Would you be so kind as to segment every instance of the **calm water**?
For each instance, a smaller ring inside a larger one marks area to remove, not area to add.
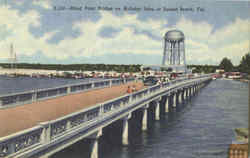
[[[248,85],[237,81],[223,80],[217,80],[210,83],[207,87],[203,88],[197,96],[196,96],[180,110],[170,115],[165,115],[161,121],[154,121],[150,122],[150,126],[148,131],[144,132],[134,129],[130,129],[130,134],[134,136],[129,136],[130,145],[126,147],[110,141],[115,138],[116,132],[112,133],[111,136],[102,136],[105,137],[110,137],[101,142],[99,146],[99,158],[227,158],[228,145],[231,144],[234,134],[233,129],[237,127],[248,127]],[[83,158],[88,149],[86,142],[82,141],[54,155],[53,158]]]
[[[24,77],[12,78],[0,75],[0,95],[2,94],[6,94],[10,93],[28,91],[26,90],[31,90],[45,88],[50,88],[64,85],[69,84],[84,82],[94,81],[97,80],[101,80],[99,79],[72,79],[54,78],[36,78]]]

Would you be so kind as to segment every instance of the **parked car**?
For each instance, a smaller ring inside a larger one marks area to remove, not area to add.
[[[159,80],[154,76],[149,76],[145,78],[143,82],[145,86],[152,86],[157,84]]]

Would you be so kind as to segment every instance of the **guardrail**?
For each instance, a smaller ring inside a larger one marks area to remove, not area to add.
[[[139,91],[134,93],[125,95],[94,106],[65,116],[52,121],[42,123],[30,129],[25,130],[2,138],[0,138],[0,158],[6,157],[11,155],[14,157],[18,154],[35,148],[39,146],[48,144],[53,141],[75,130],[80,129],[88,131],[96,127],[98,122],[107,120],[122,114],[122,112],[127,111],[135,106],[143,103],[161,94],[171,91],[186,87],[206,81],[211,79],[211,75],[203,75],[191,79],[187,78],[182,78],[174,81],[153,86]]]
[[[109,87],[113,85],[119,85],[123,83],[127,83],[135,80],[135,78],[126,78],[122,79],[112,79],[106,80],[81,83],[67,85],[53,88],[49,88],[43,89],[33,90],[25,92],[15,93],[3,95],[0,95],[0,108],[6,108],[12,106],[20,105],[34,102],[46,99],[54,98],[55,97],[67,95],[69,94],[81,92],[95,89]]]

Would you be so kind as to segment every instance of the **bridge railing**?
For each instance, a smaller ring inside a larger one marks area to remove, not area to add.
[[[33,147],[40,144],[40,141],[43,129],[41,126],[36,126],[36,127],[17,133],[14,135],[8,136],[3,139],[0,139],[0,158],[5,157],[11,154],[16,153],[20,151],[24,151],[30,149],[30,147]]]
[[[129,78],[125,79],[113,79],[98,81],[80,83],[67,85],[53,88],[40,89],[17,93],[8,94],[4,95],[0,95],[0,108],[4,108],[18,105],[31,103],[33,102],[56,97],[85,91],[90,90],[107,87],[114,85],[118,85],[123,83],[127,83],[135,80],[135,78]]]
[[[64,136],[64,135],[73,131],[76,129],[82,128],[88,130],[92,127],[91,125],[97,122],[105,117],[118,111],[123,108],[127,108],[134,105],[131,103],[141,100],[146,99],[153,96],[164,92],[173,90],[177,89],[181,87],[188,86],[192,84],[196,84],[212,77],[204,75],[202,76],[195,77],[191,79],[184,78],[159,85],[157,85],[143,89],[137,92],[119,97],[91,107],[65,116],[52,121],[42,123],[38,125],[33,128],[22,131],[11,135],[6,137],[0,138],[0,158],[26,151],[40,145],[48,144],[48,143]],[[119,80],[114,82],[120,82]]]

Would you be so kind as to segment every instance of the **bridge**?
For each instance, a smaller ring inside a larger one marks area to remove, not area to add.
[[[128,136],[129,119],[133,117],[141,120],[141,126],[143,131],[147,130],[148,124],[148,114],[154,113],[155,120],[160,120],[160,114],[163,113],[173,112],[176,107],[187,101],[203,87],[210,82],[212,78],[211,73],[190,78],[184,77],[172,81],[149,87],[144,87],[140,85],[139,91],[127,94],[121,93],[117,96],[104,100],[100,100],[92,103],[86,107],[81,107],[76,111],[64,115],[59,117],[57,116],[49,118],[48,121],[39,122],[39,120],[35,121],[36,124],[32,124],[30,128],[26,128],[21,130],[16,130],[9,133],[0,135],[0,158],[6,157],[11,158],[41,157],[46,158],[79,141],[86,139],[90,140],[91,144],[90,158],[98,158],[98,139],[103,133],[104,128],[118,121],[122,122],[121,131],[122,145],[129,145]],[[73,99],[71,103],[74,104],[74,95],[83,95],[92,92],[93,96],[98,91],[108,88],[112,91],[116,87],[126,87],[130,84],[140,84],[140,81],[134,81],[134,79],[118,79],[114,80],[107,80],[90,83],[71,85],[44,90],[24,92],[10,95],[0,96],[0,112],[4,113],[5,110],[14,109],[24,106],[36,107],[33,105],[44,104],[62,99],[62,104],[67,104],[62,98],[68,97]],[[7,126],[9,118],[6,116],[6,120],[2,120]],[[79,104],[85,104],[84,99],[87,99],[87,94]],[[143,114],[139,116],[135,113],[139,111]]]

